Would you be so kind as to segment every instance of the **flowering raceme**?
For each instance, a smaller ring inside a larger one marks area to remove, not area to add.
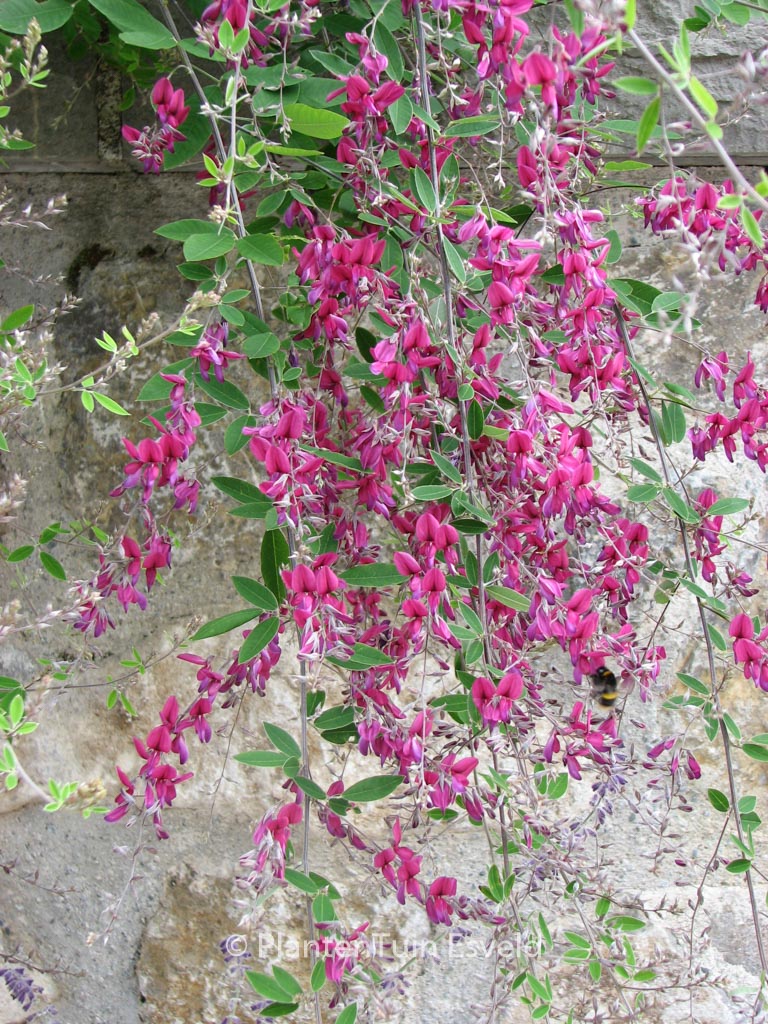
[[[133,155],[138,159],[142,160],[145,172],[160,173],[166,153],[173,153],[175,143],[184,141],[185,136],[178,130],[187,118],[190,108],[184,104],[184,93],[182,89],[174,90],[169,78],[160,78],[152,90],[152,101],[157,112],[159,127],[146,127],[140,131],[125,124],[122,129],[123,138],[131,145]]]
[[[137,520],[81,592],[78,628],[98,635],[112,624],[105,598],[141,608],[172,552],[160,502],[194,513],[198,482],[183,475],[201,423],[194,387],[229,415],[223,449],[244,477],[213,479],[266,529],[258,559],[263,581],[234,577],[252,620],[222,662],[186,651],[179,656],[197,677],[185,709],[171,697],[145,740],[134,740],[142,764],[134,777],[119,768],[120,791],[108,820],[147,815],[164,837],[163,813],[189,778],[187,738],[210,742],[214,713],[265,691],[274,668],[287,656],[304,718],[293,732],[265,730],[277,751],[255,752],[283,773],[287,802],[260,817],[237,885],[261,906],[272,891],[296,886],[309,896],[324,967],[312,976],[336,985],[334,1000],[365,972],[362,958],[347,948],[369,925],[349,931],[330,914],[330,883],[318,881],[292,839],[295,826],[320,821],[326,840],[361,855],[372,878],[441,927],[476,919],[505,936],[521,929],[515,901],[532,892],[562,895],[561,880],[582,877],[599,892],[604,881],[586,848],[584,821],[567,809],[553,814],[549,791],[565,793],[564,781],[591,780],[598,829],[639,766],[675,784],[702,774],[696,758],[678,737],[649,740],[650,752],[632,760],[642,723],[629,721],[628,702],[660,691],[665,651],[640,599],[660,569],[650,518],[672,488],[659,484],[651,510],[600,485],[600,472],[626,465],[627,437],[642,455],[658,437],[656,414],[632,346],[646,321],[642,303],[615,269],[617,238],[595,195],[603,188],[599,98],[610,94],[611,50],[624,28],[617,5],[572,5],[572,32],[552,25],[543,45],[526,20],[534,0],[404,2],[412,27],[389,5],[367,22],[356,5],[337,17],[338,54],[303,47],[301,38],[321,12],[314,2],[282,7],[218,0],[204,10],[197,35],[227,69],[227,119],[216,117],[203,171],[221,225],[221,254],[182,265],[215,311],[186,351],[193,368],[166,373],[171,407],[152,436],[123,442],[130,458],[114,494]],[[683,238],[724,270],[760,269],[766,258],[726,200],[736,193],[677,175],[640,201],[649,229]],[[768,390],[755,380],[756,364],[704,352],[692,382],[722,403],[687,435],[697,460],[718,448],[768,466]],[[455,819],[484,827],[499,858],[479,899],[462,894],[456,877],[440,874],[431,840]],[[704,581],[721,597],[748,596],[751,577],[726,561],[714,492],[707,488],[689,502],[688,536]],[[126,134],[150,171],[157,171],[189,114],[183,93],[163,77],[152,92],[160,128]],[[768,633],[739,612],[729,627],[735,660],[759,688],[768,689]],[[246,302],[240,284],[290,251],[289,264],[267,310],[255,283]],[[394,794],[385,840],[366,817],[364,805],[376,791]],[[489,152],[505,202],[495,204],[489,182],[478,187],[476,161]],[[584,694],[599,671],[616,676],[616,703]],[[402,61],[397,39],[413,27],[418,44],[411,61]],[[261,186],[269,187],[252,216],[244,201]],[[336,79],[335,89],[302,62],[304,56]],[[360,762],[370,764],[360,790],[349,779]],[[255,387],[239,390],[249,366],[260,376]],[[261,338],[271,355],[245,360]]]

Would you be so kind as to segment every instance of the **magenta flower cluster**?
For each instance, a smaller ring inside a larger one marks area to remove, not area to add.
[[[533,0],[433,0],[424,11],[457,11],[465,39],[476,55],[476,78],[452,91],[451,122],[479,114],[494,89],[510,115],[536,119],[511,164],[534,221],[551,233],[514,226],[482,204],[469,209],[460,192],[429,196],[456,160],[456,138],[433,137],[422,91],[393,81],[372,34],[348,33],[359,62],[330,93],[349,122],[336,145],[336,163],[361,219],[355,228],[332,223],[294,190],[282,216],[294,242],[294,291],[307,313],[285,340],[287,366],[303,371],[261,405],[256,424],[243,428],[261,492],[273,505],[276,525],[296,542],[274,585],[281,631],[295,627],[299,658],[310,673],[346,662],[342,710],[353,713],[357,752],[401,780],[412,814],[392,821],[389,845],[378,849],[344,810],[344,781],[336,779],[314,808],[328,834],[371,856],[371,868],[402,904],[411,898],[439,925],[472,918],[496,922],[492,903],[460,895],[454,877],[425,878],[415,830],[425,814],[444,819],[459,811],[478,824],[499,815],[499,799],[481,772],[500,752],[524,754],[545,774],[558,764],[573,779],[621,780],[622,742],[616,714],[593,708],[586,695],[590,677],[610,663],[625,692],[636,686],[645,700],[657,684],[666,650],[633,625],[632,608],[653,561],[648,528],[600,488],[593,409],[617,432],[650,415],[626,345],[638,332],[638,317],[622,307],[609,279],[610,241],[602,212],[584,202],[599,159],[586,110],[606,91],[611,65],[600,50],[616,27],[590,16],[581,35],[553,31],[548,49],[533,48],[526,17]],[[170,544],[149,508],[158,491],[167,490],[176,509],[196,510],[197,484],[180,475],[199,422],[183,375],[171,377],[171,408],[156,437],[125,443],[130,459],[114,497],[135,493],[146,538],[121,538],[121,554],[84,588],[79,628],[99,633],[112,624],[100,603],[110,596],[144,607],[157,572],[170,564]],[[142,764],[135,778],[118,768],[121,790],[108,820],[147,813],[164,837],[162,814],[187,779],[187,730],[208,743],[216,698],[232,705],[246,687],[262,693],[282,651],[277,636],[254,659],[219,673],[210,660],[185,652],[180,659],[197,667],[198,695],[183,712],[173,696],[145,740],[134,740]],[[654,232],[679,234],[739,273],[766,264],[733,212],[718,205],[731,191],[676,178],[642,202],[646,223]],[[721,446],[732,460],[739,436],[745,453],[764,470],[768,457],[768,391],[756,383],[751,358],[731,384],[735,416],[713,413],[689,435],[697,459]],[[236,0],[218,0],[203,12],[199,36],[215,49],[223,21],[250,34],[240,66],[268,64],[270,52],[310,27],[318,8],[307,2],[292,22],[284,9],[255,23],[253,5]],[[283,881],[290,836],[310,802],[289,782],[294,799],[258,822],[240,885],[260,892]],[[722,516],[710,512],[718,496],[706,489],[694,501],[693,558],[712,587],[724,571],[731,591],[748,597],[750,577],[723,563]],[[154,91],[160,134],[133,139],[147,170],[156,171],[188,111],[166,78]],[[190,353],[205,381],[222,381],[239,352],[237,333],[224,321],[208,326]],[[734,654],[746,677],[768,690],[767,634],[741,613],[730,623]],[[701,774],[694,756],[672,737],[651,748],[646,763],[653,769],[664,752],[672,776]],[[411,672],[430,654],[447,680],[437,699],[413,698]],[[580,694],[541,682],[541,652],[550,646],[561,652]],[[355,962],[330,930],[322,939],[328,979],[338,984]],[[701,362],[694,384],[712,381],[722,403],[731,370],[725,352]],[[433,286],[434,267],[422,254],[456,255],[465,287]],[[401,258],[421,270],[405,288],[382,223],[397,228]],[[392,107],[406,97],[414,113],[398,140],[391,133]],[[360,576],[386,562],[392,570],[386,589],[359,585]],[[361,322],[376,325],[362,363],[354,353]],[[520,825],[525,845],[538,825],[534,817]],[[757,302],[768,308],[763,284]],[[510,359],[523,367],[515,380]]]

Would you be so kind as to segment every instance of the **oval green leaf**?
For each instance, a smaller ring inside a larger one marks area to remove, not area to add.
[[[285,117],[289,123],[292,130],[313,138],[325,139],[329,140],[339,138],[344,130],[350,122],[347,118],[331,110],[314,108],[302,103],[286,104],[283,109]]]
[[[233,759],[248,766],[259,767],[282,767],[286,760],[286,755],[278,751],[260,751],[250,751],[235,755]]]
[[[366,779],[354,784],[344,791],[343,797],[351,802],[371,802],[385,798],[397,789],[404,781],[401,775],[394,776],[379,776]]]
[[[247,577],[233,576],[232,581],[238,593],[248,602],[265,611],[277,611],[279,606],[274,594],[265,586],[258,581]]]
[[[204,233],[191,235],[184,242],[183,251],[185,259],[189,261],[200,261],[212,259],[228,254],[235,246],[235,235],[228,229],[224,229],[218,234]]]
[[[193,641],[200,640],[224,634],[259,616],[261,611],[255,608],[250,608],[219,617],[206,624],[191,637]]]
[[[253,628],[241,646],[238,655],[238,663],[242,665],[260,653],[274,637],[278,631],[280,623],[278,617],[270,617]]]
[[[284,261],[284,253],[283,248],[277,238],[273,235],[248,235],[237,240],[236,247],[239,255],[254,263],[271,266],[280,266]]]

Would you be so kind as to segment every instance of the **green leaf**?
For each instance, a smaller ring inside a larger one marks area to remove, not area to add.
[[[709,596],[705,590],[691,580],[685,577],[680,577],[679,581],[680,585],[701,600],[706,600]]]
[[[636,135],[636,147],[638,156],[642,153],[651,138],[654,131],[657,127],[660,113],[660,99],[658,96],[650,102],[641,116]]]
[[[293,994],[286,991],[276,978],[258,972],[247,970],[246,976],[252,988],[260,995],[275,1002],[282,1003],[288,1002]]]
[[[472,137],[485,135],[496,130],[500,124],[499,118],[485,115],[478,115],[461,119],[451,122],[443,131],[443,136],[447,138]]]
[[[648,503],[654,500],[660,492],[661,488],[656,484],[641,484],[632,486],[627,489],[627,499],[632,502],[644,503]]]
[[[762,762],[768,762],[768,747],[757,744],[753,742],[748,742],[743,745],[742,749],[745,754],[752,759]]]
[[[328,657],[329,662],[338,667],[353,671],[359,671],[374,667],[381,667],[394,664],[394,660],[382,651],[362,643],[355,643],[350,658],[344,660],[334,657]]]
[[[48,544],[58,536],[61,534],[65,534],[70,532],[59,523],[50,524],[41,531],[38,540],[40,544]]]
[[[616,230],[611,229],[606,232],[606,236],[610,241],[610,245],[606,259],[606,264],[610,265],[618,262],[621,258],[623,249],[620,237]]]
[[[744,26],[749,22],[751,15],[749,7],[742,4],[736,0],[732,3],[720,3],[720,13],[723,18],[739,26]]]
[[[281,266],[284,261],[284,253],[282,245],[274,235],[250,235],[237,239],[236,246],[239,255],[257,264],[271,266]]]
[[[685,673],[677,673],[677,678],[687,687],[695,692],[707,697],[710,695],[710,689],[702,682],[696,678]]]
[[[209,232],[190,235],[184,242],[183,251],[185,259],[189,261],[200,261],[214,259],[227,254],[235,248],[236,240],[234,234],[230,229],[222,228],[216,235]]]
[[[386,797],[396,790],[404,781],[402,776],[391,776],[387,775],[368,778],[354,784],[344,791],[344,799],[356,803],[377,801]]]
[[[547,796],[554,800],[562,798],[568,790],[569,782],[569,774],[566,772],[558,775],[556,779],[552,780],[548,785],[547,790]]]
[[[361,473],[364,471],[359,458],[347,456],[341,453],[327,449],[301,444],[301,450],[321,458],[327,462],[355,472]]]
[[[286,760],[286,755],[280,752],[259,750],[246,752],[239,754],[233,756],[235,760],[248,766],[259,767],[282,767]]]
[[[274,510],[271,502],[258,501],[242,504],[235,508],[228,510],[230,515],[237,517],[249,519],[266,519],[269,514]]]
[[[551,994],[546,985],[539,981],[530,971],[527,976],[528,983],[535,995],[544,1002],[547,1002],[551,1000]]]
[[[325,894],[319,894],[312,902],[312,913],[315,920],[318,924],[330,922],[337,920],[337,916],[331,900],[329,896]]]
[[[130,414],[122,405],[105,395],[95,392],[91,392],[97,403],[99,404],[104,408],[116,415],[129,416]]]
[[[39,555],[42,566],[49,575],[56,579],[63,581],[67,579],[67,574],[60,562],[48,552],[40,551]]]
[[[723,721],[727,730],[731,736],[737,743],[741,741],[741,731],[738,726],[732,718],[727,712],[723,712]]]
[[[662,421],[666,437],[672,442],[680,442],[685,438],[686,432],[686,428],[685,415],[680,405],[676,403],[663,401],[662,404]]]
[[[607,919],[607,924],[611,927],[623,932],[632,932],[641,930],[646,927],[646,923],[638,919],[631,917],[622,915]]]
[[[277,611],[279,606],[274,593],[258,581],[247,577],[233,576],[232,581],[238,593],[248,602],[265,611]]]
[[[397,101],[389,106],[388,113],[396,135],[402,135],[408,127],[413,117],[413,107],[407,95],[403,94]]]
[[[657,95],[659,87],[658,83],[648,78],[628,76],[612,80],[611,85],[625,92],[635,95]]]
[[[336,1019],[336,1024],[355,1024],[357,1017],[357,1003],[350,1003],[344,1008]]]
[[[430,179],[423,169],[417,166],[411,172],[411,181],[412,189],[419,199],[421,203],[429,213],[433,214],[437,212],[438,202],[436,192]]]
[[[222,616],[213,620],[202,627],[190,638],[194,641],[200,640],[224,634],[261,615],[260,609],[250,608]]]
[[[265,197],[259,204],[256,211],[256,218],[266,217],[278,211],[288,195],[287,190],[281,190]]]
[[[233,455],[247,445],[249,441],[249,436],[243,433],[243,427],[254,427],[257,422],[256,417],[251,415],[244,415],[238,417],[230,423],[225,432],[224,441],[226,450],[229,455]],[[265,501],[271,506],[271,500],[266,495],[262,495]]]
[[[294,998],[302,993],[302,988],[299,982],[286,970],[278,966],[273,966],[272,969],[275,978],[285,991],[290,994]]]
[[[65,0],[46,0],[42,4],[32,0],[1,0],[0,5],[0,30],[20,37],[26,33],[29,23],[33,18],[37,20],[44,34],[54,31],[68,22],[73,13],[73,5]]]
[[[258,359],[270,357],[280,350],[280,340],[271,332],[247,337],[244,341],[242,347],[245,354],[250,358]]]
[[[301,776],[295,776],[293,780],[301,791],[311,798],[320,801],[325,800],[326,794],[324,790],[312,780]]]
[[[261,622],[253,628],[241,646],[238,655],[238,663],[242,665],[258,655],[276,635],[279,629],[280,621],[275,615]]]
[[[292,130],[313,138],[332,140],[339,138],[350,122],[347,118],[331,110],[314,108],[302,103],[286,104],[282,109],[286,119],[289,123]]]
[[[712,788],[707,791],[708,799],[713,808],[720,813],[727,813],[730,808],[730,803],[728,797],[723,793],[716,789]]]
[[[482,436],[485,423],[485,415],[482,407],[476,399],[468,404],[467,411],[467,423],[470,436],[473,440],[477,440]]]
[[[224,476],[217,476],[210,479],[214,486],[228,496],[241,503],[252,503],[265,502],[272,506],[272,501],[254,485],[246,481],[236,478]]]
[[[416,500],[428,502],[437,501],[441,501],[446,498],[450,497],[453,492],[453,488],[443,485],[426,485],[414,487],[412,491],[413,496]]]
[[[645,161],[631,160],[624,160],[622,161],[606,161],[605,166],[605,170],[611,172],[618,172],[640,170],[647,170],[651,165]],[[609,237],[609,232],[605,234]]]
[[[234,326],[239,327],[243,326],[245,322],[245,317],[242,311],[233,306],[223,303],[219,308],[220,317],[228,323]]]
[[[290,757],[301,758],[301,749],[298,743],[286,731],[279,727],[270,723],[263,723],[264,731],[272,744],[279,750]]]
[[[528,612],[531,604],[531,599],[526,595],[505,586],[497,585],[492,585],[485,588],[486,595],[498,603],[518,611],[524,612]]]
[[[489,528],[488,524],[481,521],[469,518],[461,517],[453,520],[452,524],[458,532],[468,535],[480,535],[486,533]]]
[[[290,884],[301,891],[313,896],[322,889],[322,885],[307,875],[300,872],[294,869],[286,867],[284,870],[284,878]]]
[[[329,709],[325,711],[316,718],[313,723],[319,730],[325,731],[344,728],[354,724],[354,709],[350,707],[338,706]]]
[[[747,499],[737,498],[724,498],[717,501],[706,511],[705,516],[709,517],[717,515],[728,515],[738,513],[748,508],[750,503]]]
[[[221,405],[238,410],[250,410],[250,402],[246,395],[235,385],[228,380],[218,381],[214,376],[206,380],[197,372],[194,378],[196,386]]]
[[[661,484],[662,482],[662,477],[654,468],[644,461],[637,458],[630,458],[629,461],[633,468],[642,475],[655,482]]]
[[[7,440],[3,432],[0,430],[0,451],[10,452],[10,450],[8,445]]]
[[[467,273],[464,250],[456,246],[449,239],[443,238],[443,246],[451,271],[463,285],[467,279]],[[470,400],[474,394],[474,389],[472,389],[472,395],[469,396]],[[463,388],[468,385],[462,385]]]
[[[742,206],[740,214],[742,225],[749,238],[758,249],[762,250],[765,244],[760,226],[756,218],[746,206]]]
[[[130,45],[153,50],[172,49],[176,47],[174,37],[167,28],[153,17],[135,0],[88,0],[94,7],[118,28],[121,39]]]
[[[183,242],[193,235],[202,234],[218,235],[220,227],[211,221],[195,219],[183,219],[163,225],[153,231],[162,237]]]
[[[390,78],[399,83],[404,75],[404,66],[398,43],[387,27],[379,20],[374,30],[373,39],[376,49],[388,59],[386,71]]]
[[[359,565],[340,573],[340,578],[346,582],[349,586],[357,588],[381,588],[391,586],[398,586],[404,582],[404,578],[397,570],[394,565],[373,563],[364,565]]]
[[[321,957],[315,964],[312,970],[310,980],[310,985],[312,992],[319,992],[324,986],[327,979],[325,969],[325,959]],[[288,869],[286,869],[286,876]]]
[[[280,603],[284,600],[286,591],[280,573],[282,566],[287,565],[290,558],[289,546],[281,530],[267,530],[263,538],[260,551],[261,577]]]
[[[298,1008],[298,1003],[292,1002],[288,1003],[280,1002],[270,1002],[260,1008],[260,1015],[262,1015],[262,1019],[271,1021],[276,1018],[288,1016],[294,1013]],[[269,3],[274,3],[276,0],[268,0]]]
[[[169,397],[173,385],[158,373],[150,378],[141,389],[137,401],[146,402],[162,400],[166,401]],[[163,373],[181,373],[192,365],[194,359],[186,358],[163,368]]]
[[[733,874],[737,874],[744,873],[750,870],[752,866],[752,861],[748,859],[737,859],[726,865],[726,871]]]
[[[332,75],[343,76],[347,76],[355,73],[355,66],[336,54],[327,52],[319,49],[309,49],[308,54],[326,70],[330,71]]]
[[[696,76],[691,76],[688,82],[688,88],[694,100],[709,119],[716,119],[718,112],[718,104],[712,95],[699,80]]]
[[[6,561],[10,563],[17,563],[25,560],[32,555],[35,549],[34,545],[23,545],[16,548],[6,557]]]
[[[685,502],[672,487],[663,487],[661,492],[667,504],[677,516],[685,522],[694,525],[700,523],[700,516],[692,509]]]
[[[4,319],[0,325],[0,331],[5,332],[10,332],[19,329],[32,318],[35,309],[34,305],[28,305],[15,310]]]
[[[710,623],[708,626],[708,632],[713,645],[719,651],[724,652],[728,650],[728,646],[723,635],[715,626]]]

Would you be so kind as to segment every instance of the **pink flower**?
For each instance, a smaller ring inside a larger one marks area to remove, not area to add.
[[[426,902],[426,909],[428,917],[433,923],[451,925],[452,908],[446,897],[455,897],[457,890],[457,882],[455,878],[444,876],[440,876],[430,885]]]
[[[524,687],[524,680],[518,671],[513,669],[505,674],[496,686],[486,677],[477,677],[472,686],[472,699],[485,725],[489,725],[493,728],[501,722],[509,723],[515,708],[515,703],[522,695]]]

